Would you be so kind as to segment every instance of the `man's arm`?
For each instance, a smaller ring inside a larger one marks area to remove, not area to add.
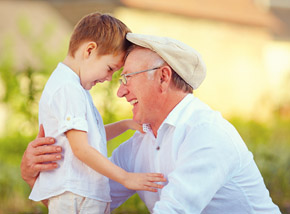
[[[60,153],[62,149],[61,147],[52,145],[55,143],[55,139],[50,137],[45,137],[44,129],[42,125],[40,125],[40,129],[37,138],[33,141],[29,143],[23,155],[21,163],[21,175],[24,181],[32,188],[38,176],[41,171],[45,171],[52,170],[58,167],[58,165],[55,161],[62,159]]]

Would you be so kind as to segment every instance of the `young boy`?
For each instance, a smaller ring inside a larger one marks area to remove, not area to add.
[[[46,135],[55,138],[58,145],[62,146],[64,159],[59,162],[59,169],[49,172],[42,172],[35,183],[29,198],[36,201],[49,199],[49,213],[109,213],[110,192],[108,178],[116,181],[131,189],[137,190],[158,191],[154,188],[163,188],[154,182],[166,181],[160,173],[129,173],[110,162],[107,158],[106,140],[113,138],[129,128],[137,129],[139,125],[131,120],[126,120],[104,127],[101,116],[93,104],[89,90],[97,83],[111,80],[113,73],[122,67],[126,50],[129,45],[124,36],[131,31],[119,20],[107,14],[92,13],[85,17],[77,24],[71,37],[68,54],[64,61],[58,65],[47,82],[39,103],[39,123],[43,124]]]

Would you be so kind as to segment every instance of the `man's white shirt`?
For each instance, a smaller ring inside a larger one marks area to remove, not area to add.
[[[272,202],[262,177],[254,161],[253,156],[234,127],[217,112],[211,109],[197,98],[190,93],[175,107],[161,125],[155,138],[148,125],[145,125],[146,135],[136,132],[133,137],[118,147],[112,154],[111,161],[130,172],[158,172],[163,173],[168,181],[163,188],[156,193],[145,191],[136,191],[145,203],[150,212],[158,214],[179,213],[195,214],[196,213],[227,214],[267,213],[271,214],[280,213],[279,208]],[[112,204],[111,209],[116,208],[136,192],[129,190],[114,181],[110,180]]]

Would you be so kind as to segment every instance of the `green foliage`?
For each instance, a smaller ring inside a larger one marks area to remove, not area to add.
[[[254,121],[245,121],[240,118],[235,118],[231,120],[232,124],[237,128],[247,145],[249,149],[253,154],[254,158],[263,177],[266,185],[274,202],[280,207],[282,213],[290,213],[290,137],[290,120],[285,120],[278,115],[277,114],[276,118],[269,123],[261,123]]]
[[[30,192],[30,189],[26,183],[22,179],[20,173],[20,165],[22,154],[26,147],[27,143],[33,139],[31,138],[16,134],[12,136],[7,136],[0,139],[0,172],[0,214],[13,213],[45,213],[45,209],[44,206],[38,203],[33,203],[27,199]]]
[[[20,17],[18,23],[19,31],[25,43],[29,48],[34,60],[39,65],[31,66],[31,62],[27,61],[26,65],[18,65],[12,50],[16,48],[13,40],[8,36],[6,40],[2,41],[5,49],[4,54],[0,55],[0,76],[2,93],[0,96],[0,101],[5,104],[9,120],[6,121],[5,132],[10,133],[18,132],[25,133],[29,135],[34,134],[38,126],[37,117],[38,101],[39,99],[46,80],[60,59],[62,59],[64,55],[64,49],[65,45],[59,47],[57,54],[46,48],[44,46],[56,29],[53,28],[51,23],[43,27],[43,32],[39,35],[34,35],[32,30],[33,26],[32,27],[26,17]]]
[[[135,194],[130,198],[123,204],[118,208],[113,211],[112,214],[137,214],[135,213],[142,214],[149,214],[149,212],[146,206],[141,200],[137,194]]]

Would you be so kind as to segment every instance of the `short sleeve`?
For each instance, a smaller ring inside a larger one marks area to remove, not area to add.
[[[69,130],[74,129],[83,131],[88,132],[88,125],[86,117],[87,113],[87,106],[86,108],[87,103],[86,94],[82,87],[71,83],[67,83],[54,93],[50,101],[50,109],[52,113],[56,118],[58,122],[58,134],[62,134]]]

